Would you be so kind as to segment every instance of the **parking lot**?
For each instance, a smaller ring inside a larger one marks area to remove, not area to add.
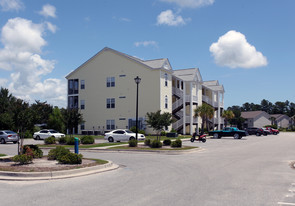
[[[293,193],[295,186],[295,170],[290,167],[290,163],[295,160],[294,146],[295,142],[295,133],[282,133],[278,135],[258,136],[248,136],[239,140],[228,137],[219,139],[208,139],[206,143],[183,141],[184,145],[199,146],[203,149],[196,152],[176,155],[170,155],[158,153],[123,153],[117,152],[107,153],[96,151],[80,151],[86,157],[110,160],[120,165],[120,168],[114,171],[76,178],[50,181],[24,182],[6,182],[0,181],[0,194],[6,193],[6,198],[1,200],[3,205],[15,205],[27,203],[31,205],[57,205],[63,203],[63,205],[135,205],[199,205],[206,206],[219,205],[247,206],[260,205],[295,205],[295,198]],[[17,146],[13,144],[0,145],[1,154],[5,150],[12,154]]]

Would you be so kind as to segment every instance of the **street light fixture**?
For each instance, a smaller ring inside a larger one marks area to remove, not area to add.
[[[138,76],[135,78],[134,79],[137,86],[136,101],[136,140],[138,140],[138,86],[141,81],[141,77],[140,79]]]

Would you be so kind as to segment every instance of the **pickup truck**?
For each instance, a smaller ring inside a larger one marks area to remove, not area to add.
[[[247,132],[243,130],[239,130],[238,128],[234,127],[226,127],[222,130],[218,130],[212,131],[209,132],[209,136],[213,136],[213,138],[219,138],[223,137],[232,136],[235,138],[233,139],[240,139],[244,136],[247,136],[248,134]]]

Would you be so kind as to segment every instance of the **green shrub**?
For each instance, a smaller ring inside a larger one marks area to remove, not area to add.
[[[33,157],[31,155],[21,154],[20,155],[16,155],[11,159],[15,162],[18,162],[20,164],[28,164],[32,162]]]
[[[166,132],[165,131],[161,131],[161,136],[166,136]]]
[[[169,131],[172,133],[177,133],[177,131],[173,128]]]
[[[58,162],[62,164],[81,164],[82,162],[82,158],[83,158],[82,154],[70,153],[67,154],[58,159]]]
[[[47,144],[55,144],[56,142],[56,140],[54,136],[50,136],[52,137],[49,137],[45,139],[44,138],[44,143]]]
[[[179,139],[177,139],[171,143],[171,147],[182,147],[182,141]]]
[[[37,146],[39,145],[24,145],[23,148],[22,154],[26,154],[28,153],[27,150],[30,149],[31,149],[33,154],[33,158],[42,158],[43,156],[43,151]]]
[[[69,153],[70,153],[70,150],[65,148],[62,146],[56,146],[56,148],[55,149],[51,149],[48,154],[48,160],[56,160]]]
[[[66,144],[69,145],[75,145],[75,137],[71,136],[72,137],[67,137],[66,140]],[[79,140],[79,145],[80,143],[80,138]]]
[[[94,142],[95,141],[93,136],[88,135],[86,136],[82,136],[81,139],[81,143],[84,144],[93,144]]]
[[[144,143],[146,146],[150,146],[151,144],[151,139],[146,139],[145,138]]]
[[[136,139],[132,139],[130,140],[129,141],[129,147],[137,147],[137,143],[138,143]]]
[[[157,140],[153,140],[151,143],[150,147],[153,148],[161,148],[162,146],[162,145],[161,141]]]
[[[56,140],[60,143],[58,144],[66,144],[67,140],[68,139],[64,136],[65,137],[61,137]]]
[[[170,139],[166,139],[163,141],[163,145],[166,146],[167,146],[171,145],[171,140]]]

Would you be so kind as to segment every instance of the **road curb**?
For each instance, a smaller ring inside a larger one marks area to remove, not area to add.
[[[107,164],[81,168],[68,170],[55,171],[43,172],[16,172],[4,171],[0,171],[0,180],[17,181],[23,181],[42,180],[48,180],[61,179],[70,178],[88,175],[98,173],[114,170],[119,168],[119,165],[114,164],[113,162],[109,161]]]

